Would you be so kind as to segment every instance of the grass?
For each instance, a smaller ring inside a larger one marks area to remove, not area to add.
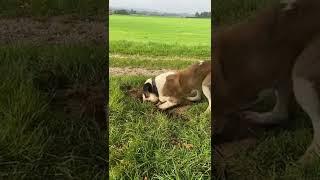
[[[143,68],[150,69],[158,69],[159,67],[169,69],[180,69],[192,64],[198,61],[198,59],[194,58],[184,58],[172,56],[173,57],[163,56],[155,56],[155,57],[135,55],[111,55],[110,58],[109,63],[114,67],[125,67],[138,68],[143,66]]]
[[[123,85],[130,85],[139,88],[147,77],[125,76],[120,77],[114,77],[110,79],[110,114],[109,118],[110,124],[110,139],[109,143],[110,153],[110,179],[140,179],[144,177],[151,179],[209,179],[210,175],[210,161],[211,157],[210,140],[210,122],[209,117],[200,113],[206,109],[207,103],[203,102],[192,107],[186,113],[189,120],[185,121],[179,118],[170,118],[163,113],[155,110],[151,104],[143,104],[132,98],[128,98],[120,88]],[[176,145],[175,141],[179,141],[180,145]],[[192,144],[192,149],[186,146]]]
[[[215,0],[213,8],[213,20],[215,25],[226,24],[230,24],[238,22],[240,20],[244,20],[249,17],[255,12],[260,9],[265,7],[273,3],[279,1],[277,0],[230,0],[226,1],[222,0]]]
[[[137,88],[142,88],[143,82],[149,77],[145,76],[126,76],[124,71],[124,75],[115,77],[111,75],[109,87],[110,109],[109,143],[110,179],[142,179],[146,177],[150,179],[210,179],[211,159],[210,132],[210,118],[201,113],[206,110],[207,102],[195,103],[185,114],[187,121],[179,117],[171,117],[154,109],[153,105],[146,103],[142,103],[126,95],[120,88],[124,85],[130,85]],[[110,20],[110,42],[109,67],[126,67],[152,69],[181,69],[199,60],[210,60],[210,20],[178,18],[135,16],[125,16],[111,15]]]
[[[147,16],[133,16],[115,15],[111,15],[109,19],[110,32],[109,33],[110,37],[110,41],[118,41],[124,40],[143,43],[148,42],[155,42],[163,44],[176,44],[196,46],[202,45],[203,46],[210,46],[210,33],[211,29],[210,24],[210,19],[190,18],[157,17]]]
[[[261,134],[258,138],[258,142],[256,146],[246,151],[239,151],[235,156],[236,158],[229,162],[229,179],[237,179],[241,177],[245,177],[249,179],[312,179],[320,177],[319,170],[319,160],[316,159],[316,163],[309,166],[303,167],[296,162],[303,154],[311,142],[312,138],[312,129],[311,122],[304,112],[298,110],[293,116],[294,118],[289,120],[290,124],[286,127],[277,127]],[[268,104],[267,100],[261,104],[261,107],[257,107],[261,112],[270,110],[270,106],[269,108],[263,105]]]
[[[186,58],[191,57],[200,59],[201,58],[205,58],[210,57],[210,46],[194,45],[196,46],[187,46],[182,43],[180,44],[176,44],[178,43],[173,44],[157,42],[139,42],[123,40],[118,40],[120,41],[111,41],[110,44],[110,49],[109,53],[112,54],[138,55],[159,56],[177,56],[182,58]]]
[[[49,16],[67,14],[76,14],[83,17],[100,14],[101,15],[106,15],[107,0],[97,0],[99,1],[93,0],[27,0],[29,1],[21,0],[0,0],[0,16],[10,17],[23,16]]]
[[[110,26],[109,36],[110,34],[109,55],[110,59],[109,67],[127,67],[164,68],[181,68],[191,64],[199,60],[206,60],[210,59],[211,50],[210,49],[210,19],[181,18],[165,17],[132,16],[131,16],[111,15],[109,24]]]
[[[229,162],[229,179],[310,179],[319,179],[320,158],[316,159],[315,163],[305,167],[300,166],[297,161],[303,154],[311,142],[312,138],[312,129],[311,122],[304,112],[298,111],[293,116],[294,118],[289,120],[290,125],[286,128],[282,128],[278,127],[266,132],[259,136],[257,146],[246,151],[240,151],[235,155],[235,159]],[[246,19],[254,14],[259,9],[267,6],[276,1],[244,0],[229,0],[231,1],[216,0],[215,3],[214,10],[216,14],[216,23],[221,24],[232,24]],[[259,111],[269,111],[272,107],[266,99],[261,105],[256,107]]]
[[[103,63],[104,65],[105,49],[93,46],[71,46],[66,45],[54,46],[42,46],[20,45],[8,45],[0,47],[0,73],[4,75],[0,77],[0,93],[4,95],[0,97],[0,167],[0,178],[23,179],[21,178],[34,179],[55,178],[62,179],[92,179],[96,178],[100,179],[105,178],[106,154],[105,148],[107,145],[105,138],[105,133],[98,130],[93,119],[72,117],[68,116],[61,111],[52,109],[51,103],[52,95],[46,91],[40,90],[36,83],[41,71],[51,70],[55,76],[59,76],[67,82],[74,85],[96,81],[101,78]]]

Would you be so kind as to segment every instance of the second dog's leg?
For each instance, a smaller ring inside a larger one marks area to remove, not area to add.
[[[319,71],[320,67],[320,55],[319,51],[320,45],[320,36],[318,36],[304,51],[298,58],[293,71],[294,93],[298,103],[311,119],[313,128],[313,139],[311,144],[308,148],[304,155],[300,158],[300,162],[306,164],[310,163],[320,156],[320,100],[319,91],[320,75]]]
[[[292,91],[292,85],[288,83],[289,84],[282,84],[275,90],[277,100],[275,105],[272,111],[263,113],[254,112],[250,111],[243,112],[244,118],[251,121],[255,123],[264,124],[268,125],[269,124],[276,124],[280,123],[288,118],[289,110],[289,105],[291,101],[290,101],[293,96]]]

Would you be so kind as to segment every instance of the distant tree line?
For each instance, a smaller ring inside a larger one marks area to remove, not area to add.
[[[186,14],[170,13],[154,12],[150,11],[146,11],[142,10],[143,11],[138,11],[131,9],[114,9],[109,11],[109,14],[113,14],[128,15],[133,15],[131,14],[139,15],[156,16],[175,16],[179,17],[196,18],[211,18],[211,12],[196,12],[196,14],[194,15]]]
[[[199,12],[201,13],[197,12],[195,13],[195,17],[200,18],[210,18],[211,16],[211,12]]]
[[[114,14],[128,15],[132,14],[136,14],[137,12],[136,11],[131,9],[131,10],[120,9],[118,10],[114,10],[113,13]]]

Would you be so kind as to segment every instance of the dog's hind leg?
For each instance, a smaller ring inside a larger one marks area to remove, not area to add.
[[[198,90],[192,90],[191,94],[193,94],[195,91],[196,95],[194,96],[192,96],[186,97],[187,100],[192,101],[197,101],[201,100],[201,92]]]
[[[289,82],[282,83],[275,89],[276,99],[276,103],[272,111],[263,113],[261,113],[250,111],[246,111],[242,113],[243,117],[248,120],[252,122],[265,125],[269,125],[278,124],[282,122],[288,118],[289,112],[289,105],[293,96],[292,93],[292,84],[289,78],[288,80]]]
[[[319,92],[317,86],[320,81],[320,51],[319,53],[320,45],[320,36],[316,39],[310,44],[298,58],[293,71],[294,94],[298,103],[311,119],[314,132],[313,137],[311,144],[306,151],[304,155],[300,158],[300,162],[304,164],[312,162],[320,153],[320,99]]]

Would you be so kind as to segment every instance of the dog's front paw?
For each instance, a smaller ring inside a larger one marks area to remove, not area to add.
[[[288,117],[285,115],[272,112],[261,113],[250,111],[246,111],[241,113],[241,118],[253,123],[266,124],[278,124],[280,123]]]
[[[320,140],[314,138],[311,144],[308,148],[304,154],[298,161],[299,164],[305,166],[311,165],[312,164],[318,160],[319,160],[320,156]]]
[[[159,105],[158,104],[158,108],[162,110],[166,110],[177,105],[178,104],[170,101],[167,101],[163,103]]]
[[[156,106],[161,110],[166,110],[167,108],[165,104],[166,103],[163,103]]]

